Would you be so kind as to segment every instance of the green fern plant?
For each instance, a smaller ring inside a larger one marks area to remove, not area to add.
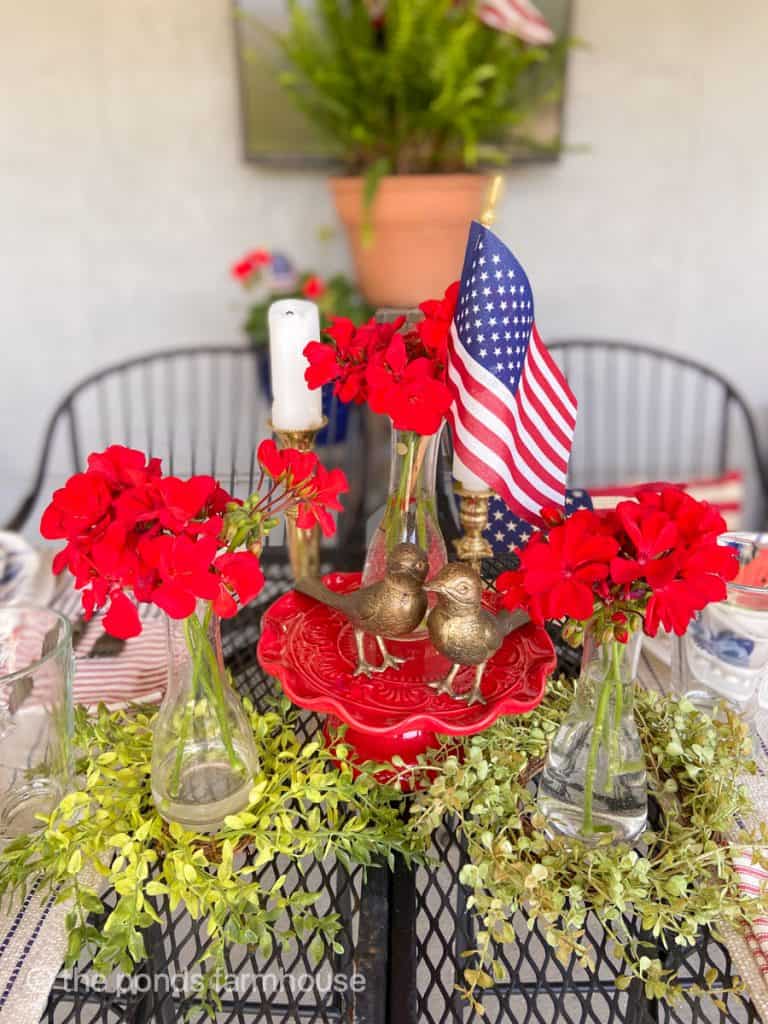
[[[562,86],[567,39],[546,48],[529,46],[512,36],[487,27],[476,15],[473,2],[457,3],[452,0],[388,0],[385,19],[373,21],[363,0],[318,0],[310,7],[301,0],[288,0],[289,28],[278,40],[289,66],[280,81],[303,112],[339,149],[350,173],[363,173],[374,183],[384,174],[455,172],[507,161],[511,138],[535,146],[524,134],[525,120],[544,103],[556,99]]]

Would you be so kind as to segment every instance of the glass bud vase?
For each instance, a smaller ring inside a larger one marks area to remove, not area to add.
[[[539,784],[538,806],[552,832],[594,841],[611,832],[615,841],[631,842],[641,834],[647,822],[647,785],[643,752],[633,710],[633,697],[642,633],[633,633],[626,645],[615,640],[599,645],[587,630],[581,670],[572,705],[552,744]]]
[[[430,578],[447,564],[447,550],[438,522],[436,503],[436,476],[441,430],[432,435],[421,435],[414,432],[396,430],[393,425],[391,435],[391,459],[389,492],[383,516],[369,543],[364,568],[362,584],[366,586],[382,579],[385,575],[388,555],[397,544],[407,542],[414,544],[424,550],[428,557]]]
[[[168,687],[154,725],[151,773],[153,799],[162,817],[195,832],[212,832],[218,830],[226,816],[244,810],[259,766],[252,728],[224,667],[219,619],[212,612],[209,604],[200,602],[195,614],[184,620],[168,619]]]

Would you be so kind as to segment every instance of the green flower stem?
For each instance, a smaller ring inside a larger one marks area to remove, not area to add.
[[[402,461],[397,491],[390,496],[385,513],[386,544],[388,552],[409,534],[408,521],[412,505],[414,510],[416,535],[418,544],[426,550],[428,542],[427,525],[427,515],[430,514],[429,501],[421,492],[418,482],[421,465],[419,458],[419,448],[422,441],[422,436],[414,432],[403,434],[403,440],[406,450],[399,457]]]
[[[593,818],[593,800],[597,766],[601,744],[607,740],[609,752],[609,764],[606,788],[612,780],[615,767],[613,760],[613,745],[618,742],[617,724],[621,718],[621,708],[619,708],[619,716],[616,720],[616,709],[619,704],[618,694],[622,688],[621,669],[621,649],[617,641],[612,641],[610,647],[610,665],[600,685],[585,773],[584,798],[582,829],[582,835],[590,836],[596,833]],[[614,721],[612,729],[609,713],[610,698],[614,694]]]
[[[221,731],[223,742],[232,768],[243,768],[242,761],[234,748],[219,664],[216,654],[208,640],[207,627],[202,629],[201,642],[210,673],[210,679],[203,673],[203,682],[207,687],[210,698],[216,710]]]
[[[428,542],[427,539],[427,528],[425,503],[420,496],[416,496],[416,522],[418,543],[421,548],[426,551]]]
[[[611,688],[610,680],[606,678],[602,681],[596,710],[585,774],[583,817],[582,824],[582,835],[589,836],[594,835],[593,810],[593,797],[597,763],[604,725],[609,703]]]
[[[392,494],[389,498],[385,512],[386,546],[387,552],[391,551],[394,546],[398,543],[400,535],[400,515],[397,495]]]
[[[178,797],[183,756],[195,710],[196,700],[193,684],[192,696],[185,704],[174,765],[169,788],[172,797]],[[199,673],[201,653],[196,647],[196,639],[193,635],[191,623],[192,618],[196,619],[196,614],[184,620],[184,634],[188,649],[192,657],[192,677],[195,681]]]
[[[622,645],[617,640],[613,646],[612,658],[614,674],[616,678],[615,689],[615,699],[609,763],[609,775],[612,784],[612,776],[619,772],[621,767],[619,746],[621,723],[624,710],[624,681],[621,674]]]
[[[178,796],[184,752],[189,735],[199,694],[203,693],[215,712],[231,767],[235,768],[242,767],[242,762],[233,745],[230,726],[217,658],[211,646],[208,636],[212,615],[212,609],[209,603],[202,622],[195,613],[184,620],[184,635],[192,661],[191,675],[192,693],[185,705],[170,785],[171,796]]]

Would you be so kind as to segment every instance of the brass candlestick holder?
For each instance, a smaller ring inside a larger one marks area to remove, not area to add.
[[[286,543],[288,548],[290,565],[295,579],[309,576],[316,577],[320,575],[320,531],[317,525],[309,529],[299,528],[297,524],[298,511],[292,508],[286,514]],[[292,448],[302,452],[308,452],[314,449],[317,436],[327,424],[328,419],[324,416],[322,421],[317,427],[301,429],[279,429],[269,422],[269,426],[276,437],[281,448]]]
[[[468,563],[480,574],[482,559],[491,557],[493,553],[492,547],[483,534],[488,524],[489,510],[489,502],[494,493],[490,490],[480,491],[470,491],[457,484],[454,489],[460,500],[459,517],[465,534],[453,542],[460,560]]]

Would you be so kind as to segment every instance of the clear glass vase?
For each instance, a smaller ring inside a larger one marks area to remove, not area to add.
[[[436,475],[441,431],[429,436],[407,431],[400,431],[392,427],[389,493],[382,518],[368,546],[362,581],[364,586],[377,582],[385,576],[388,554],[399,543],[410,542],[424,550],[429,558],[429,579],[447,564],[447,549],[438,522],[436,502]]]
[[[73,783],[73,661],[71,627],[64,617],[48,609],[18,605],[0,608],[0,846],[13,837],[43,827],[39,816],[49,814]]]
[[[626,645],[614,640],[600,645],[587,631],[581,671],[572,705],[552,744],[539,784],[538,805],[553,832],[593,841],[610,832],[615,841],[632,841],[640,835],[647,823],[647,785],[643,752],[633,710],[633,700],[642,633],[633,633]]]
[[[162,817],[197,832],[216,832],[226,816],[241,811],[246,805],[259,764],[252,728],[224,666],[219,621],[208,604],[201,602],[195,615],[183,620],[168,619],[168,687],[154,726],[152,760],[152,789],[154,801]]]

